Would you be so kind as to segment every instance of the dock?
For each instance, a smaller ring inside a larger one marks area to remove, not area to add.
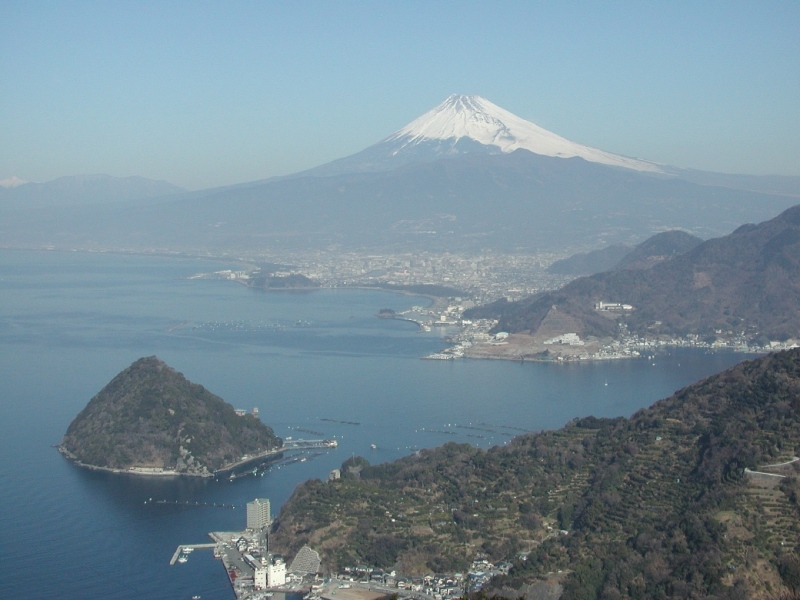
[[[171,567],[176,563],[179,557],[184,551],[186,549],[194,550],[197,549],[212,549],[216,547],[216,543],[207,543],[203,544],[186,544],[178,546],[169,563]]]
[[[294,450],[316,449],[321,448],[334,448],[338,446],[338,442],[336,440],[328,439],[322,439],[308,440],[299,439],[285,441],[281,449],[285,451]],[[341,421],[337,421],[341,423],[357,425],[360,423]]]
[[[335,448],[338,444],[336,440],[330,439],[323,439],[305,440],[301,439],[284,441],[282,446],[268,450],[259,454],[245,457],[214,472],[213,476],[217,478],[227,475],[234,474],[241,469],[248,468],[256,463],[260,463],[279,458],[285,451],[314,449],[321,448]]]

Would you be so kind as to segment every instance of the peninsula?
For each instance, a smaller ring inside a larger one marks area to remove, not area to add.
[[[580,418],[558,430],[522,434],[504,445],[486,450],[454,442],[376,466],[359,456],[349,457],[329,481],[311,480],[297,487],[270,529],[270,549],[287,557],[306,545],[317,551],[330,577],[403,581],[412,586],[434,572],[448,581],[437,597],[460,597],[466,588],[484,598],[570,599],[611,598],[795,598],[800,585],[800,458],[800,348],[747,361],[688,387],[627,418]],[[460,574],[463,587],[452,589]]]
[[[152,356],[139,359],[115,377],[93,398],[71,423],[59,447],[61,453],[82,467],[140,475],[178,475],[207,477],[257,459],[264,459],[283,450],[282,439],[253,415],[239,413],[229,404],[200,385],[191,382],[156,357]]]

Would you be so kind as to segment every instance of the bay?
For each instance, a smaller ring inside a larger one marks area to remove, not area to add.
[[[647,359],[570,364],[517,363],[498,361],[423,361],[419,357],[442,349],[444,331],[422,333],[411,323],[375,318],[381,307],[400,311],[427,299],[362,289],[264,293],[221,280],[189,279],[193,274],[237,267],[235,262],[193,258],[0,250],[0,510],[4,542],[0,551],[0,598],[192,598],[234,598],[221,565],[208,552],[196,551],[187,563],[170,567],[167,563],[178,544],[207,542],[207,531],[244,528],[244,504],[256,497],[269,497],[275,513],[299,483],[313,477],[324,478],[350,456],[361,455],[374,463],[392,460],[419,449],[452,441],[490,447],[524,431],[558,428],[576,416],[627,416],[684,386],[742,360],[742,355],[683,350]],[[260,408],[260,417],[282,437],[335,437],[340,446],[298,462],[273,467],[263,475],[226,482],[137,478],[82,471],[62,458],[54,449],[72,419],[107,382],[138,357],[154,355],[239,408]],[[231,510],[207,506],[214,503],[237,506]],[[148,502],[151,498],[172,501],[173,505]]]

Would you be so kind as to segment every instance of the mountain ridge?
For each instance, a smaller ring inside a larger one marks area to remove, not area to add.
[[[96,246],[250,249],[261,247],[357,247],[467,251],[485,248],[507,251],[561,248],[572,239],[591,244],[626,243],[634,236],[645,237],[659,230],[681,228],[705,238],[728,233],[744,222],[761,221],[792,205],[791,198],[702,185],[590,163],[582,159],[539,156],[523,149],[506,154],[469,154],[402,165],[392,171],[288,178],[264,183],[182,194],[162,201],[40,211],[10,211],[0,225],[4,243],[28,248],[31,244],[75,246],[90,240]]]
[[[662,261],[684,253],[693,249],[703,242],[703,239],[680,230],[673,230],[654,235],[636,246],[614,266],[614,270],[625,269],[647,269]]]
[[[617,336],[622,322],[633,333],[655,338],[660,334],[713,336],[719,331],[738,333],[766,341],[800,338],[800,204],[765,222],[741,226],[727,236],[708,240],[688,251],[644,270],[623,269],[580,278],[558,290],[512,303],[498,303],[470,310],[464,315],[473,318],[499,318],[497,328],[509,332],[536,331],[552,308],[577,320],[583,328],[580,334],[603,336]],[[631,305],[634,310],[618,313],[604,313],[594,309],[597,302],[617,302]]]
[[[87,175],[66,176],[45,182],[23,182],[11,187],[0,187],[0,209],[13,210],[34,208],[45,208],[84,205],[102,203],[117,203],[155,198],[179,194],[187,191],[164,180],[153,180],[138,176],[116,177],[103,174],[89,174]]]
[[[634,247],[623,244],[617,244],[590,251],[578,253],[554,262],[547,268],[547,272],[553,274],[576,276],[586,276],[605,271],[611,270],[622,260],[633,251]]]

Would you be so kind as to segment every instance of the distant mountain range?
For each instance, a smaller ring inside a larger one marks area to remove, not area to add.
[[[560,289],[515,302],[499,302],[467,312],[464,316],[499,318],[498,330],[535,333],[547,316],[553,312],[571,317],[570,324],[580,323],[578,334],[606,336],[619,334],[621,322],[632,332],[651,335],[662,333],[673,335],[695,334],[712,337],[719,332],[742,333],[752,338],[760,335],[763,341],[797,337],[800,327],[800,205],[787,210],[775,218],[757,225],[744,225],[729,235],[704,242],[688,251],[644,269],[623,268],[577,279]],[[634,309],[625,311],[607,311],[595,309],[598,302],[628,304]],[[657,244],[647,243],[643,245],[657,248]]]
[[[632,244],[664,229],[682,229],[704,237],[727,234],[742,223],[762,221],[799,202],[800,177],[732,176],[679,169],[639,159],[625,157],[572,142],[520,118],[478,96],[453,96],[380,142],[356,154],[289,176],[170,196],[157,200],[38,210],[20,210],[20,202],[0,204],[4,214],[0,236],[6,245],[83,245],[138,248],[210,249],[329,248],[433,249],[454,251],[490,249],[531,251],[581,245]],[[19,194],[26,185],[4,190]],[[44,203],[28,199],[27,206],[40,206]]]
[[[122,178],[105,175],[80,175],[59,178],[45,183],[25,182],[6,187],[0,185],[0,210],[14,210],[36,208],[48,208],[121,202],[166,196],[186,192],[183,188],[175,186],[165,181],[158,181],[135,176]]]

